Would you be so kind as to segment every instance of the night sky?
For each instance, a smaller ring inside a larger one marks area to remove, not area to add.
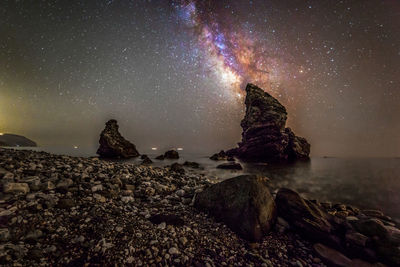
[[[94,147],[106,120],[113,118],[118,120],[122,134],[138,146],[139,152],[146,152],[152,147],[166,148],[181,147],[190,152],[209,153],[235,146],[240,139],[240,121],[244,114],[244,90],[246,83],[251,82],[265,89],[287,107],[290,127],[299,135],[308,139],[312,146],[312,155],[361,156],[400,156],[400,2],[396,0],[334,1],[277,0],[229,1],[106,0],[88,1],[6,1],[0,2],[0,131],[25,135],[44,146],[65,146]]]

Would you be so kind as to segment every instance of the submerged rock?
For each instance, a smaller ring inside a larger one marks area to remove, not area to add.
[[[244,175],[232,178],[211,186],[195,196],[194,206],[199,209],[207,212],[212,215],[218,220],[223,221],[226,225],[243,238],[252,241],[260,241],[266,233],[270,231],[276,219],[276,212],[275,203],[270,193],[265,179],[254,175]]]
[[[212,160],[218,161],[221,160],[227,160],[228,156],[225,152],[226,151],[222,150],[218,153],[216,153],[209,158]]]
[[[141,157],[142,161],[141,164],[146,165],[151,164],[154,162],[146,155],[142,155]]]
[[[252,84],[248,84],[246,88],[247,93],[245,102],[246,106],[246,113],[244,118],[241,123],[242,131],[242,141],[238,144],[239,146],[226,152],[227,156],[235,156],[244,161],[263,162],[283,161],[301,159],[309,159],[310,146],[306,139],[297,136],[292,132],[290,128],[285,128],[287,113],[285,107],[279,103],[279,101],[258,87]]]
[[[171,150],[167,151],[162,155],[157,156],[156,158],[157,160],[172,159],[179,159],[179,153],[175,150]]]
[[[243,169],[240,163],[232,162],[227,162],[229,163],[224,163],[217,166],[217,168],[222,169],[240,170],[242,170]]]
[[[121,136],[118,130],[119,127],[116,120],[109,120],[106,124],[105,128],[102,132],[100,136],[100,141],[99,139],[100,146],[97,151],[97,154],[104,158],[130,158],[139,156],[139,152],[137,151],[136,146]]]
[[[165,151],[164,158],[167,159],[179,159],[179,153],[175,150],[170,150],[166,152]]]
[[[183,166],[196,169],[200,168],[200,164],[196,162],[185,161],[183,164]]]

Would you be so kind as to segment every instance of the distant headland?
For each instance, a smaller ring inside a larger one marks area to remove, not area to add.
[[[36,142],[33,141],[23,136],[14,134],[4,133],[0,133],[0,146],[9,147],[35,147],[37,146]]]

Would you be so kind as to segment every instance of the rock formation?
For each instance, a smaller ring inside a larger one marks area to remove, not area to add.
[[[243,238],[252,241],[260,241],[266,233],[270,231],[275,221],[276,213],[275,202],[268,189],[265,179],[251,175],[244,175],[235,177],[213,185],[195,196],[194,206],[199,209],[207,212],[214,216],[217,220],[223,221],[226,225]]]
[[[170,151],[166,151],[163,155],[158,155],[160,156],[156,157],[157,160],[172,159],[179,159],[179,153],[175,150],[168,150]]]
[[[279,103],[279,101],[258,87],[252,84],[248,84],[246,88],[246,98],[245,102],[246,108],[246,113],[244,118],[241,123],[242,131],[242,141],[238,144],[238,148],[231,149],[225,153],[229,156],[234,156],[245,161],[262,162],[283,161],[301,159],[308,159],[310,151],[310,145],[304,138],[296,136],[289,128],[285,128],[287,113],[285,107]]]
[[[130,158],[139,156],[139,152],[137,150],[135,145],[129,142],[129,141],[122,137],[118,130],[119,126],[118,127],[117,121],[112,119],[107,122],[105,128],[102,132],[100,136],[100,141],[99,139],[100,146],[97,151],[97,154],[104,158]]]
[[[0,137],[0,146],[13,147],[36,147],[37,145],[35,142],[23,136],[12,134],[1,134]]]

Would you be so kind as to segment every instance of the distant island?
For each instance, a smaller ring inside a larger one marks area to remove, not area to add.
[[[37,146],[36,142],[33,141],[23,136],[17,135],[16,134],[0,133],[0,146],[11,147],[35,147]]]

